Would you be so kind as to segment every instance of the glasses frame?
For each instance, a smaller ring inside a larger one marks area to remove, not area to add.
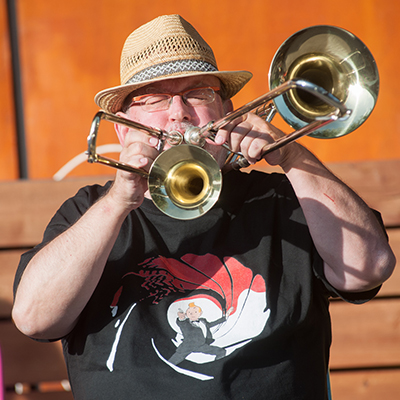
[[[191,105],[186,102],[184,95],[189,92],[196,90],[206,89],[210,89],[214,92],[214,96],[213,100],[206,104],[212,103],[215,99],[215,94],[221,91],[220,87],[205,86],[207,87],[198,87],[188,89],[180,92],[168,93],[154,93],[141,95],[133,97],[131,102],[127,108],[128,109],[135,105],[140,105],[144,111],[149,112],[153,112],[167,110],[171,105],[172,101],[175,96],[180,96],[185,105],[192,107],[197,107]],[[164,95],[169,97],[168,107],[152,110],[146,110],[142,100],[156,95]]]

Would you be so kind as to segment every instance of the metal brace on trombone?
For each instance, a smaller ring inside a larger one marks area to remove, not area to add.
[[[334,96],[321,87],[303,79],[295,79],[286,82],[269,92],[257,98],[241,107],[219,120],[211,122],[201,128],[195,127],[189,127],[184,136],[186,143],[196,145],[203,145],[205,138],[215,139],[215,134],[223,127],[237,118],[257,108],[256,113],[267,121],[270,122],[275,114],[275,108],[272,104],[266,112],[265,105],[272,100],[279,96],[284,94],[290,90],[297,89],[303,90],[315,96],[328,105],[335,108],[335,111],[325,116],[320,116],[304,127],[281,138],[270,144],[261,157],[262,158],[271,152],[280,148],[293,141],[297,140],[314,132],[324,126],[339,119],[344,120],[350,116],[352,111],[348,109]],[[224,166],[224,172],[230,169],[240,169],[250,166],[249,162],[240,154],[230,152],[239,156],[228,165]]]
[[[227,144],[222,145],[231,153],[222,171],[212,156],[202,148],[206,140],[215,140],[215,136],[219,129],[245,114],[256,109],[255,113],[270,123],[276,111],[295,131],[270,144],[263,153],[262,157],[304,136],[309,135],[316,138],[336,138],[349,133],[356,129],[368,118],[376,103],[379,89],[379,76],[374,58],[365,45],[351,33],[341,28],[321,25],[303,29],[287,39],[278,50],[271,65],[269,75],[270,92],[250,102],[217,121],[213,121],[202,127],[190,127],[183,136],[180,132],[166,132],[160,129],[151,128],[121,117],[101,111],[97,113],[93,121],[88,139],[88,161],[100,163],[147,177],[150,194],[156,206],[167,215],[179,219],[190,219],[199,217],[212,207],[218,199],[221,188],[221,174],[230,169],[239,169],[250,165],[242,154],[232,152]],[[159,139],[161,152],[166,141],[173,147],[165,151],[162,151],[147,172],[96,154],[96,138],[99,125],[102,119],[142,131]],[[265,107],[272,99],[274,103],[272,107]],[[332,127],[324,127],[336,121]]]

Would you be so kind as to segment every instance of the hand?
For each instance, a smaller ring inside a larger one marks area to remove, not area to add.
[[[227,143],[231,150],[235,152],[241,152],[246,159],[252,164],[260,160],[263,154],[269,145],[285,135],[282,131],[265,121],[253,113],[248,113],[236,119],[228,124],[218,131],[215,142],[219,144]],[[286,147],[272,152],[263,158],[271,165],[279,165],[284,162],[288,156]]]
[[[148,172],[155,159],[159,153],[157,149],[159,140],[158,139],[143,132],[134,130],[117,124],[115,127],[120,141],[123,147],[120,156],[120,161],[144,172]],[[109,194],[117,202],[130,210],[137,208],[141,205],[148,189],[147,178],[135,173],[127,172],[119,169],[116,174],[115,180]],[[127,115],[123,114],[124,118]]]

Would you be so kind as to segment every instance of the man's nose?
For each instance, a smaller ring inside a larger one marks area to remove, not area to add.
[[[171,99],[171,103],[169,109],[170,114],[170,118],[175,121],[190,121],[191,117],[190,111],[190,107],[184,103],[183,99],[180,95],[176,95]]]

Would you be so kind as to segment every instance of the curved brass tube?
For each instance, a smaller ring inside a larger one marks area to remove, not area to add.
[[[189,127],[183,136],[180,132],[170,132],[148,127],[130,120],[100,111],[94,117],[88,139],[88,161],[100,163],[147,177],[151,196],[159,209],[174,218],[183,219],[197,218],[209,210],[218,199],[221,188],[221,172],[218,165],[211,155],[202,149],[207,138],[213,141],[219,129],[247,113],[253,111],[270,122],[277,111],[295,131],[271,144],[260,158],[306,135],[318,138],[334,138],[342,136],[358,128],[369,116],[375,105],[379,88],[379,76],[375,62],[371,54],[364,44],[350,32],[340,28],[329,26],[314,26],[298,32],[287,39],[278,50],[271,65],[269,77],[271,91],[253,100],[217,121],[213,121],[202,127]],[[166,141],[173,147],[160,154],[153,164],[149,172],[135,168],[123,163],[96,154],[96,136],[102,119],[141,131],[158,138],[161,152]],[[230,153],[223,171],[242,168],[250,165],[240,153],[233,153],[225,143]]]

